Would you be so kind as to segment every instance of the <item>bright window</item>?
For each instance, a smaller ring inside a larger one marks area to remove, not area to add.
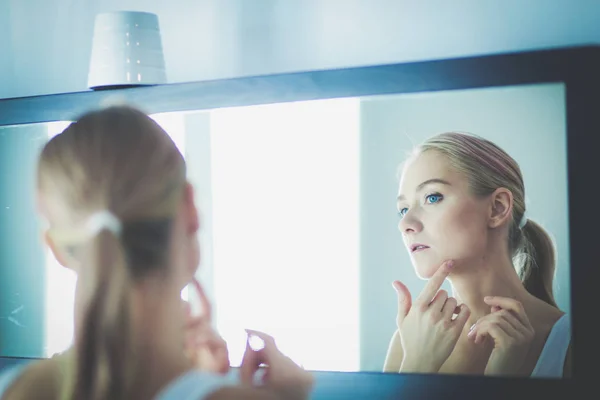
[[[218,330],[228,342],[232,365],[239,365],[244,349],[245,337],[244,328],[263,330],[275,337],[282,351],[309,370],[359,371],[359,162],[360,104],[357,99],[314,101],[216,110],[211,113],[213,224],[214,290]]]

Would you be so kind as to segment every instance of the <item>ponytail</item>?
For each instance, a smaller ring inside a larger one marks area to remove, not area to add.
[[[124,249],[118,237],[105,228],[93,238],[86,252],[86,268],[89,272],[89,276],[79,277],[90,281],[92,295],[88,301],[78,336],[77,345],[76,375],[73,391],[73,400],[121,400],[129,397],[131,378],[134,372],[132,338],[130,287],[131,278]]]
[[[524,286],[530,294],[551,305],[558,308],[553,293],[553,282],[555,271],[555,250],[552,239],[544,229],[538,224],[529,218],[521,230],[523,236],[521,254],[523,255],[519,272],[519,276]]]

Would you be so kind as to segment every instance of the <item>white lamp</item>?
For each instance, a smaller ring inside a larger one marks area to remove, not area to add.
[[[129,11],[119,11],[97,14],[95,21],[92,51],[88,79],[88,87],[95,90],[122,87],[164,84],[167,80],[158,17],[152,13]]]

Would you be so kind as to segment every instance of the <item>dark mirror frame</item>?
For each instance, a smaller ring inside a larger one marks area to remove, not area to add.
[[[597,334],[592,325],[595,316],[599,315],[596,305],[597,281],[592,276],[600,267],[596,257],[598,246],[596,227],[600,227],[600,217],[594,196],[597,191],[600,135],[600,45],[432,61],[328,70],[134,88],[59,94],[0,100],[0,126],[72,120],[84,112],[112,101],[124,101],[139,107],[149,113],[182,111],[333,98],[439,91],[545,83],[564,83],[566,87],[566,102],[570,245],[571,295],[573,330],[573,379],[496,378],[438,375],[411,375],[362,372],[316,372],[317,380],[314,398],[393,398],[412,399],[421,398],[494,399],[525,398],[529,396],[544,398],[566,398],[593,381],[597,370]],[[20,361],[14,358],[0,358],[0,367]],[[540,179],[553,179],[549,176]]]

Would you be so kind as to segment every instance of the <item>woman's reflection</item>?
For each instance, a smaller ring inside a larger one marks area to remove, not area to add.
[[[444,133],[431,138],[416,148],[414,153],[404,164],[399,185],[398,208],[400,218],[399,227],[417,275],[429,281],[422,293],[413,299],[405,285],[398,281],[394,282],[398,297],[398,329],[391,340],[384,366],[384,371],[559,377],[570,375],[570,319],[556,305],[552,291],[555,262],[554,247],[549,236],[540,225],[527,218],[523,178],[518,163],[495,144],[480,137],[458,133]],[[452,285],[453,298],[440,288],[446,276]]]

